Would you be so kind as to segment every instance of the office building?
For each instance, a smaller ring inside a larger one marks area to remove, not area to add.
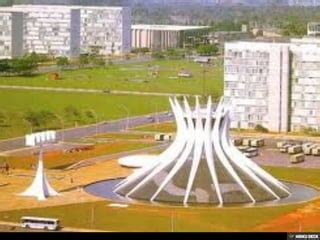
[[[102,55],[111,54],[117,54],[126,53],[130,52],[131,48],[131,9],[127,7],[81,7],[81,50],[83,53],[90,52],[95,52]]]
[[[0,59],[6,58],[17,57],[21,56],[23,53],[23,26],[22,28],[23,18],[22,13],[11,10],[0,8]]]
[[[7,19],[6,14],[12,17],[12,24],[3,24],[3,28],[10,28],[10,32],[15,35],[21,34],[21,29],[23,29],[21,38],[23,39],[22,50],[18,48],[20,46],[12,46],[12,51],[8,51],[8,48],[4,43],[0,42],[0,48],[7,49],[4,53],[0,55],[3,58],[9,58],[15,55],[16,56],[15,52],[24,53],[28,53],[33,52],[45,54],[51,54],[55,56],[62,56],[75,57],[82,53],[89,53],[93,52],[101,55],[126,53],[130,51],[131,23],[131,13],[130,8],[122,7],[97,7],[45,5],[15,5],[12,7],[7,7],[1,8],[0,15]],[[16,45],[14,41],[7,39],[12,45]],[[19,25],[15,23],[19,21]],[[5,31],[9,34],[8,30]]]
[[[208,41],[208,31],[209,27],[203,26],[189,26],[167,25],[149,25],[142,24],[138,25],[132,25],[132,34],[131,38],[132,44],[132,48],[146,48],[159,50],[163,49],[174,48],[182,48],[199,44],[204,43]]]
[[[307,29],[308,36],[312,36],[316,37],[320,35],[320,23],[318,22],[310,22],[312,23],[308,23],[308,31]]]
[[[289,69],[289,48],[288,44],[257,42],[236,42],[225,44],[225,90],[224,94],[227,100],[232,100],[236,105],[234,112],[232,126],[234,128],[253,128],[258,124],[268,128],[270,131],[283,132],[288,131],[288,101]]]
[[[320,39],[312,37],[305,37],[300,39],[292,39],[288,42],[235,42],[226,44],[225,59],[225,97],[235,103],[235,112],[233,119],[232,127],[237,128],[253,128],[259,125],[263,126],[274,132],[300,131],[307,128],[311,128],[320,131]]]
[[[69,56],[71,57],[80,55],[80,10],[67,7],[51,6],[23,5],[17,5],[13,7],[15,10],[19,10],[23,13],[24,43],[24,51],[27,53],[34,52],[42,54],[51,54],[55,56]]]

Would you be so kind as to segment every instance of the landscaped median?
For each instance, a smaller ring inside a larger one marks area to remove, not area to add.
[[[76,147],[81,151],[77,151],[71,152],[72,151],[65,152],[62,150],[49,152],[44,154],[45,164],[46,168],[51,169],[62,169],[66,168],[71,165],[84,160],[89,159],[100,156],[106,156],[111,154],[128,152],[129,151],[147,148],[150,147],[155,146],[155,143],[149,142],[136,142],[125,140],[119,140],[117,141],[112,141],[108,143],[100,144],[93,145],[92,147],[85,149],[86,148]],[[19,169],[30,169],[37,164],[38,159],[38,155],[31,155],[27,156],[0,156],[0,164],[6,162],[9,164],[10,168]]]

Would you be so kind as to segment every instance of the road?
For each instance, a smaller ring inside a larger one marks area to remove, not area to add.
[[[167,112],[162,112],[162,113],[146,115],[142,116],[134,117],[128,119],[123,119],[112,121],[107,122],[103,122],[96,124],[80,127],[69,129],[62,130],[57,132],[57,140],[62,141],[75,139],[93,136],[95,136],[97,129],[99,133],[114,132],[125,130],[127,126],[127,122],[130,129],[139,126],[152,123],[156,119],[160,122],[173,121],[173,115],[168,116]],[[25,147],[25,142],[24,137],[17,138],[0,141],[0,151],[8,151],[23,148]]]

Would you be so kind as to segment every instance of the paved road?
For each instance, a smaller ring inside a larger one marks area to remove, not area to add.
[[[135,117],[127,119],[115,120],[117,121],[102,122],[97,125],[92,125],[75,128],[63,130],[57,132],[57,139],[60,141],[76,139],[86,137],[95,136],[97,129],[99,133],[122,131],[126,129],[128,123],[129,128],[132,128],[151,123],[156,119],[160,122],[164,122],[173,120],[173,116],[170,116],[166,113],[159,113],[157,114],[153,114],[142,116]],[[6,151],[13,150],[25,147],[24,137],[0,141],[0,151]]]
[[[93,93],[95,94],[100,93],[104,94],[123,95],[127,95],[148,96],[158,96],[162,97],[179,96],[193,96],[195,95],[180,93],[165,93],[153,92],[131,91],[114,90],[92,89],[71,88],[51,87],[39,87],[27,86],[7,85],[0,85],[0,89],[6,89],[23,90],[42,91],[59,92],[63,92],[84,93]]]

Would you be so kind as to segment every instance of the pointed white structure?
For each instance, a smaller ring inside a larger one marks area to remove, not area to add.
[[[51,196],[55,196],[59,195],[50,185],[44,171],[43,156],[43,151],[40,147],[39,160],[36,175],[33,182],[29,188],[24,192],[20,194],[21,196],[34,197],[38,199],[39,201],[43,201],[47,199],[47,198]]]
[[[230,108],[221,100],[215,111],[210,97],[205,109],[201,109],[199,99],[196,98],[195,111],[191,110],[186,97],[182,107],[176,98],[170,98],[170,102],[177,124],[177,133],[175,141],[168,149],[158,156],[157,160],[134,173],[116,186],[115,192],[129,198],[152,201],[181,203],[185,205],[196,203],[210,203],[220,205],[231,203],[253,203],[280,199],[291,195],[286,186],[265,171],[245,156],[232,144],[229,136],[230,116]]]

